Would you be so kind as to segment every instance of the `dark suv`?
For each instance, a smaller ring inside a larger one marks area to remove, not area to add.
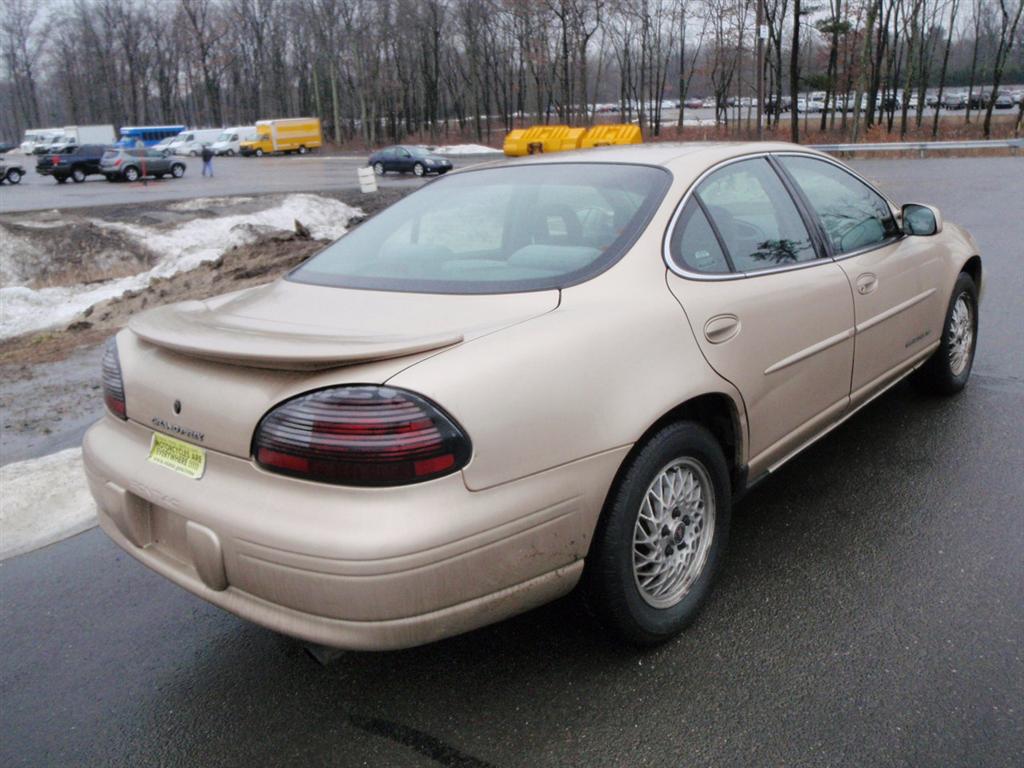
[[[96,175],[104,173],[100,168],[100,161],[107,147],[102,145],[85,145],[77,146],[71,145],[59,151],[41,156],[37,161],[36,172],[45,176],[51,176],[59,183],[63,184],[70,178],[76,183],[81,183],[90,175]]]
[[[166,156],[160,151],[152,149],[128,149],[112,148],[107,150],[101,158],[100,170],[110,182],[123,179],[132,182],[149,175],[158,179],[168,175],[181,179],[187,169],[183,159],[173,156]]]

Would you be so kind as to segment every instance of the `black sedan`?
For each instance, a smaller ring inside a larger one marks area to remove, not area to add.
[[[422,147],[401,145],[384,148],[373,153],[370,157],[368,162],[377,175],[384,175],[388,170],[402,173],[411,172],[418,176],[424,176],[432,173],[443,174],[452,168],[452,164],[448,159],[431,153]]]

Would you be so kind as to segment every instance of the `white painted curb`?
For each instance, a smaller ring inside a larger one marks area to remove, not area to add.
[[[83,531],[97,524],[95,504],[88,490],[83,467],[81,449],[77,447],[46,456],[14,463],[0,467],[0,560],[30,551]]]

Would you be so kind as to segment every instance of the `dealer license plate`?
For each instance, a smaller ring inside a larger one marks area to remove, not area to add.
[[[206,453],[205,449],[199,447],[161,433],[153,433],[148,460],[154,463],[180,473],[192,479],[200,479],[205,471]]]

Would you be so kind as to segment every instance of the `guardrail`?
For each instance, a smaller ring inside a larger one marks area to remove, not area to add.
[[[816,144],[807,146],[827,153],[856,152],[911,151],[918,151],[922,158],[930,151],[949,151],[983,149],[1009,149],[1013,152],[1024,149],[1024,138],[1019,139],[998,140],[936,141],[848,144]]]

